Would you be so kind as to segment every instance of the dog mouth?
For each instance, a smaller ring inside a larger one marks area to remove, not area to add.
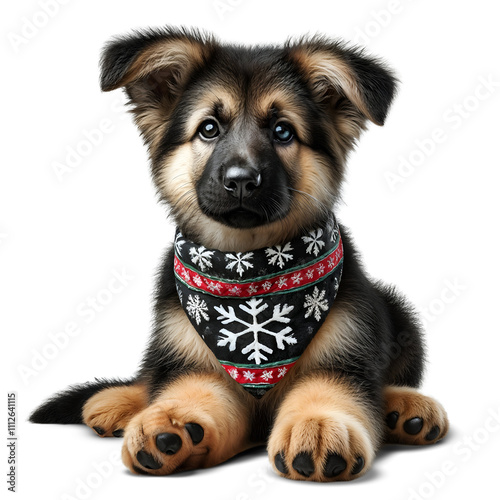
[[[239,205],[233,206],[223,206],[219,203],[211,203],[206,199],[199,200],[199,205],[203,213],[207,216],[227,226],[239,229],[249,229],[269,224],[283,218],[287,215],[290,208],[290,203],[287,196],[278,203],[269,197],[266,201],[260,199],[240,201]]]

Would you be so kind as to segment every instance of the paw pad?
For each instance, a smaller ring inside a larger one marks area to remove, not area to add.
[[[314,463],[311,454],[308,452],[301,452],[297,454],[292,463],[293,468],[300,474],[306,477],[310,477],[314,472]]]
[[[173,455],[178,452],[182,445],[182,440],[180,436],[174,433],[163,433],[156,436],[156,446],[158,450],[165,454],[169,455]]]

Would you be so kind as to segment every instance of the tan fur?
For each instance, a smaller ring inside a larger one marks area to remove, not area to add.
[[[171,68],[177,82],[182,83],[182,78],[186,76],[185,68],[191,68],[202,63],[204,55],[208,50],[206,46],[186,39],[180,40],[172,40],[159,42],[147,49],[134,61],[117,87],[125,86],[131,82],[150,74],[155,71],[167,67]]]
[[[131,418],[147,406],[148,397],[146,385],[141,384],[135,384],[137,385],[113,387],[102,390],[90,398],[85,404],[82,412],[83,422],[91,428],[95,428],[102,429],[103,434],[97,434],[103,437],[108,437],[112,436],[114,431],[124,430]]]
[[[143,470],[136,458],[137,453],[142,450],[150,454],[163,466],[156,470],[147,470],[149,474],[162,475],[188,469],[209,467],[219,464],[251,446],[250,439],[250,416],[252,412],[253,397],[241,391],[235,391],[235,383],[219,374],[193,374],[180,378],[161,393],[153,404],[134,417],[126,430],[122,452],[123,461],[134,473]],[[178,434],[182,440],[182,446],[178,452],[173,455],[166,455],[160,452],[155,444],[156,436],[166,432]],[[203,441],[194,445],[184,425],[191,422],[199,423],[204,429]]]
[[[286,396],[279,410],[268,444],[269,459],[278,473],[282,475],[275,467],[274,462],[276,455],[282,453],[289,472],[287,477],[304,481],[305,477],[295,471],[292,465],[294,457],[300,452],[310,452],[314,462],[314,473],[307,479],[316,481],[349,480],[364,474],[369,468],[375,454],[380,437],[369,416],[368,412],[363,409],[363,398],[359,396],[342,380],[322,374],[309,374],[306,378],[302,379]],[[344,472],[334,478],[325,477],[323,469],[329,452],[340,453],[348,463]],[[358,456],[364,457],[365,465],[362,471],[356,475],[350,474]]]
[[[369,112],[365,102],[359,91],[356,77],[349,65],[340,57],[329,52],[319,51],[313,48],[305,46],[292,50],[292,56],[307,75],[311,86],[318,96],[323,96],[327,94],[332,86],[339,94],[344,95],[358,108],[364,116],[375,123],[380,125]]]
[[[431,444],[442,439],[448,433],[449,425],[447,414],[442,405],[432,398],[420,394],[416,389],[405,387],[387,386],[384,393],[386,404],[385,413],[388,414],[395,411],[399,413],[399,417],[396,426],[395,430],[387,429],[386,442],[391,443],[418,445]],[[424,423],[422,430],[416,435],[411,435],[405,432],[403,427],[405,421],[415,417],[419,417],[423,419]],[[431,440],[426,440],[425,437],[436,424],[439,427],[440,431],[436,438]]]

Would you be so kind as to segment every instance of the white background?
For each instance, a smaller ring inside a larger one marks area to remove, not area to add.
[[[495,480],[500,432],[500,402],[498,386],[498,195],[500,87],[498,12],[493,11],[494,2],[477,0],[473,2],[414,0],[277,2],[240,0],[164,2],[154,1],[67,1],[44,16],[41,1],[10,2],[2,18],[0,237],[0,322],[3,358],[2,399],[12,390],[18,393],[18,499],[201,497],[231,499],[306,498],[395,499],[488,497],[499,488]],[[101,94],[98,83],[98,60],[102,44],[113,35],[163,23],[201,27],[212,31],[225,40],[249,43],[280,42],[292,35],[318,32],[367,45],[368,52],[382,57],[396,70],[402,84],[385,127],[371,126],[351,158],[340,218],[352,230],[370,274],[396,284],[426,315],[429,361],[423,391],[440,399],[450,414],[451,432],[443,443],[428,448],[386,448],[363,479],[345,484],[311,484],[276,478],[262,449],[213,469],[163,478],[132,476],[116,458],[122,440],[100,439],[84,426],[42,426],[27,423],[28,414],[49,395],[69,385],[99,377],[127,377],[135,371],[150,330],[151,298],[155,270],[174,230],[157,202],[149,175],[146,151],[122,103],[120,92]],[[104,124],[107,131],[73,170],[58,178],[53,165],[66,162],[69,148],[81,147],[86,135]],[[103,296],[113,273],[124,271],[131,279],[94,318],[86,314],[88,297]],[[81,330],[55,351],[53,337],[73,321]],[[397,174],[402,158],[415,164],[392,190],[386,173]],[[3,445],[0,489],[6,492],[7,448]],[[5,409],[0,425],[7,428]]]

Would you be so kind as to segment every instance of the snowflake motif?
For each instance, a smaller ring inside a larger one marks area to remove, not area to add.
[[[280,289],[285,286],[286,286],[288,279],[283,277],[280,277],[277,284]]]
[[[309,269],[306,273],[306,277],[309,279],[312,279],[314,275],[314,271],[313,269]]]
[[[267,281],[262,284],[262,288],[266,291],[267,291],[272,287],[272,283],[268,281]]]
[[[288,371],[286,367],[281,367],[283,368],[278,368],[278,373],[277,378],[282,378],[287,372]]]
[[[329,268],[332,269],[335,267],[335,259],[334,257],[330,257],[327,262]]]
[[[175,239],[174,246],[175,246],[175,250],[178,255],[180,255],[182,248],[186,241],[182,239],[183,237],[181,233],[178,233]]]
[[[237,286],[234,286],[228,290],[229,294],[234,296],[238,296],[241,295],[241,288]]]
[[[331,236],[331,240],[332,242],[336,240],[338,238],[339,234],[339,232],[338,227],[334,227],[336,228],[333,228]]]
[[[201,271],[203,272],[209,268],[212,268],[212,264],[211,260],[214,253],[214,251],[207,250],[203,245],[198,248],[192,247],[189,251],[191,258],[192,262],[198,265]]]
[[[237,379],[239,375],[237,368],[232,367],[234,368],[232,368],[228,370],[228,374],[234,379]]]
[[[245,327],[241,332],[233,332],[225,328],[220,329],[221,335],[218,340],[217,345],[223,347],[228,346],[229,351],[235,351],[238,339],[242,336],[250,334],[252,340],[242,348],[241,353],[248,356],[249,361],[253,360],[257,364],[267,360],[266,354],[271,354],[275,351],[261,342],[259,335],[261,334],[274,337],[276,343],[276,347],[281,350],[285,350],[285,344],[291,345],[297,343],[297,339],[293,336],[292,328],[288,326],[277,332],[269,331],[266,326],[275,322],[284,324],[288,324],[291,320],[286,316],[295,308],[286,304],[279,304],[274,306],[272,315],[269,319],[259,322],[259,315],[270,306],[268,303],[263,303],[263,299],[252,298],[252,299],[245,301],[245,305],[240,304],[239,309],[247,314],[251,318],[250,322],[238,317],[233,307],[228,306],[227,310],[222,306],[214,306],[214,308],[220,315],[217,319],[225,325],[232,323],[236,323]]]
[[[183,269],[182,273],[181,273],[184,280],[184,281],[189,282],[191,278],[188,270],[187,269]]]
[[[303,236],[302,239],[305,244],[309,243],[306,249],[307,254],[313,253],[316,257],[319,253],[321,248],[325,246],[325,242],[320,238],[323,234],[323,230],[321,229],[310,231],[308,236]]]
[[[221,291],[221,284],[218,282],[210,281],[210,283],[207,279],[207,285],[208,289],[212,292],[220,293]]]
[[[290,241],[283,246],[281,245],[276,245],[265,250],[266,255],[268,258],[268,263],[273,265],[277,265],[281,270],[284,266],[286,261],[293,259],[293,255],[289,253],[285,253],[292,251],[293,247],[291,246]]]
[[[253,284],[248,287],[248,292],[249,294],[253,294],[257,293],[258,289],[258,287]]]
[[[307,318],[314,314],[315,321],[320,321],[321,317],[321,311],[328,311],[329,308],[327,299],[325,297],[326,291],[324,290],[320,293],[319,289],[315,285],[312,295],[306,294],[305,299],[304,306],[307,310],[304,317]]]
[[[178,287],[177,288],[179,299],[182,305],[183,298],[183,294],[182,290]]]
[[[244,372],[243,370],[243,375],[246,380],[253,381],[255,377],[255,373],[250,371],[251,370],[245,370]]]
[[[195,320],[197,325],[201,324],[202,319],[209,320],[208,309],[206,302],[197,295],[195,296],[189,295],[186,307],[186,310],[191,317]]]
[[[226,257],[226,259],[231,261],[227,264],[226,269],[231,270],[236,266],[236,271],[239,275],[241,277],[245,271],[249,269],[249,268],[253,268],[253,264],[248,261],[253,257],[253,253],[251,252],[243,254],[239,252],[235,254],[237,255],[229,254]]]
[[[337,278],[335,278],[334,281],[334,287],[335,291],[338,291],[339,285],[340,284]]]
[[[320,275],[324,274],[325,268],[323,264],[320,264],[317,269],[318,274]]]
[[[271,379],[272,379],[273,370],[264,370],[262,374],[260,376],[263,380],[268,381]]]
[[[203,282],[200,276],[199,275],[195,275],[193,278],[193,282],[199,287],[201,286]]]
[[[303,278],[300,272],[298,272],[294,274],[291,279],[294,284],[300,284],[300,283],[303,279]]]

